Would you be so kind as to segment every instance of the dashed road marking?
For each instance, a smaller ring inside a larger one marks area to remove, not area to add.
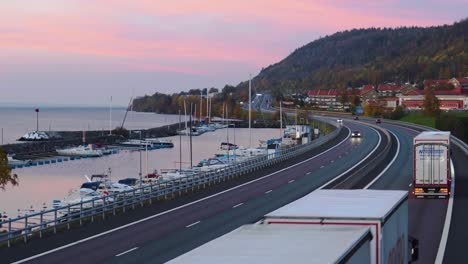
[[[133,248],[123,252],[116,255],[114,256],[118,257],[128,253],[137,249],[139,248],[137,247],[135,247]]]
[[[287,183],[291,183],[295,181],[294,178],[293,180],[291,180]]]
[[[187,228],[191,227],[200,223],[202,221],[198,221],[196,222],[195,222],[191,224],[186,226],[186,228]]]
[[[242,203],[240,203],[236,205],[231,208],[236,208],[244,204]]]
[[[264,193],[267,194],[273,191],[271,190],[268,191]]]

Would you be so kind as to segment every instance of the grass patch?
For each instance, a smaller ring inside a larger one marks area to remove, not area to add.
[[[402,121],[418,124],[427,126],[435,128],[435,119],[436,118],[423,115],[423,113],[419,112],[415,113],[411,113],[407,115],[400,119]]]

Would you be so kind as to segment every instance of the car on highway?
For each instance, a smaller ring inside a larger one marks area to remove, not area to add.
[[[359,120],[359,118],[360,117],[356,116],[355,115],[354,120]]]
[[[352,137],[361,137],[361,132],[356,130],[354,131],[352,131],[351,136]]]
[[[375,123],[376,122],[378,124],[382,123],[381,122],[381,120],[380,119],[376,119]]]
[[[337,123],[342,124],[343,122],[343,120],[341,119],[337,119]]]

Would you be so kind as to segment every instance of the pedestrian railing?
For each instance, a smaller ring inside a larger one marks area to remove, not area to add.
[[[93,222],[98,217],[104,219],[110,215],[114,215],[118,212],[123,212],[138,205],[142,206],[146,203],[152,204],[154,200],[171,199],[178,195],[203,188],[241,176],[270,166],[303,154],[337,137],[343,127],[337,127],[333,132],[309,143],[280,149],[273,153],[255,156],[247,160],[209,171],[196,173],[170,180],[162,179],[155,183],[147,184],[129,191],[110,194],[101,198],[97,198],[63,206],[27,214],[13,218],[0,220],[0,241],[10,246],[12,241],[21,240],[27,241],[33,236],[41,238],[46,234],[55,233],[59,230],[66,230],[76,225],[82,225],[84,221]]]

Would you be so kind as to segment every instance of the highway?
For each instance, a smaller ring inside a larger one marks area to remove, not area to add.
[[[447,200],[441,199],[419,199],[409,198],[409,235],[418,239],[419,243],[420,255],[417,263],[434,263],[436,258],[444,224],[447,208]],[[395,190],[409,190],[409,186],[412,182],[413,176],[413,139],[419,132],[408,128],[382,123],[382,127],[394,133],[400,141],[400,151],[394,163],[373,185],[369,186],[370,189]]]
[[[292,201],[318,188],[333,188],[338,186],[340,181],[333,181],[337,176],[341,179],[345,179],[361,165],[355,166],[373,151],[374,156],[382,146],[376,147],[380,137],[373,129],[360,123],[345,119],[345,125],[351,130],[360,130],[363,134],[363,139],[354,139],[346,138],[349,131],[344,129],[339,138],[305,157],[301,157],[301,163],[292,167],[292,161],[281,167],[274,167],[247,177],[238,182],[233,182],[171,201],[144,208],[82,228],[40,240],[0,253],[10,262],[26,258],[93,235],[98,236],[33,259],[33,263],[160,263],[165,262],[198,246],[235,229],[241,225],[258,221],[263,215]],[[413,157],[412,138],[420,132],[409,128],[384,122],[379,126],[391,132],[393,141],[398,141],[392,147],[391,153],[384,164],[373,170],[366,178],[351,180],[346,188],[363,188],[397,190],[409,190],[409,185],[412,181]],[[441,199],[409,199],[409,235],[419,239],[420,254],[418,263],[434,263],[438,255],[438,251],[446,219],[448,201]],[[468,232],[464,225],[468,220],[468,213],[466,213],[468,178],[465,161],[467,156],[454,146],[453,156],[456,178],[456,188],[452,219],[446,247],[443,263],[459,263],[463,253],[464,245]],[[139,220],[142,221],[112,232],[113,228]],[[98,235],[107,230],[108,234]],[[144,217],[152,217],[143,221]],[[233,188],[237,184],[243,185]]]
[[[306,194],[323,185],[361,161],[370,152],[375,149],[379,140],[379,135],[372,129],[360,124],[347,124],[351,130],[360,129],[363,134],[362,140],[345,138],[343,142],[333,147],[332,151],[327,151],[301,163],[276,172],[277,167],[263,173],[272,173],[261,177],[252,182],[248,182],[236,188],[206,197],[196,202],[196,197],[191,197],[191,204],[163,213],[157,214],[151,218],[88,240],[80,242],[33,259],[34,263],[99,263],[103,262],[128,263],[157,263],[169,260],[212,239],[228,232],[243,224],[254,222],[259,219],[265,214]],[[32,241],[25,246],[16,248],[3,252],[9,261],[15,261],[39,254],[66,244],[68,237],[72,237],[67,242],[83,239],[95,234],[79,235],[78,231],[72,230],[66,233],[39,240]],[[119,226],[111,221],[118,218],[105,220],[100,225]],[[81,230],[94,229],[100,224],[93,224]],[[62,243],[54,242],[62,238]],[[346,128],[346,135],[350,134]]]

